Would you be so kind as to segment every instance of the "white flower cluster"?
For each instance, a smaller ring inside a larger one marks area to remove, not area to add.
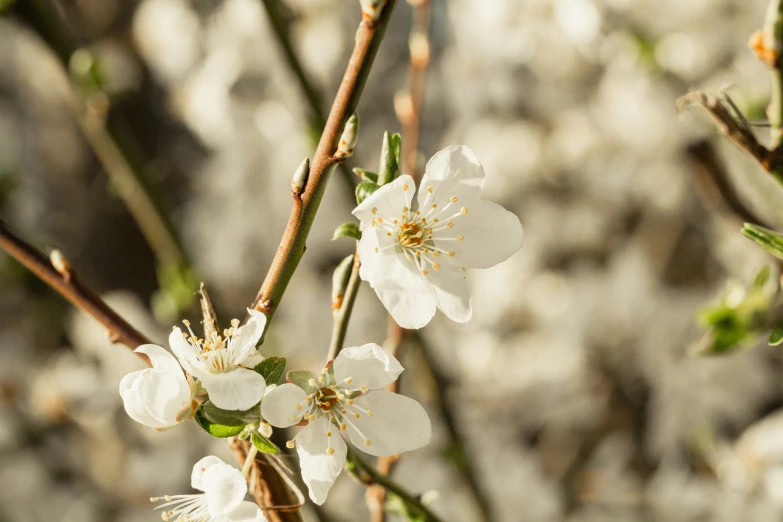
[[[120,392],[128,415],[138,422],[161,431],[195,416],[201,403],[208,399],[215,408],[231,413],[257,409],[258,419],[279,428],[305,426],[286,446],[297,449],[303,479],[313,502],[321,505],[346,462],[347,448],[343,435],[358,448],[372,456],[390,456],[424,447],[431,439],[431,422],[424,408],[415,400],[383,389],[396,380],[404,369],[394,356],[376,344],[345,348],[317,374],[307,371],[288,371],[286,384],[269,383],[254,368],[265,359],[255,350],[266,326],[266,315],[250,308],[250,319],[242,327],[237,319],[222,333],[209,313],[204,313],[204,338],[196,337],[186,320],[187,333],[175,327],[168,340],[175,357],[158,345],[143,345],[135,350],[148,356],[153,368],[130,373],[120,382]],[[440,152],[430,160],[418,194],[418,210],[411,209],[415,187],[412,177],[404,175],[376,190],[353,211],[364,229],[359,243],[360,277],[371,285],[390,314],[404,328],[419,328],[429,323],[437,307],[454,321],[466,322],[472,314],[464,268],[485,268],[505,260],[521,246],[522,228],[517,217],[496,204],[480,199],[485,173],[472,150],[455,145]],[[266,521],[258,506],[244,500],[248,486],[241,472],[216,457],[205,457],[193,467],[192,486],[203,494],[165,497],[163,520]]]

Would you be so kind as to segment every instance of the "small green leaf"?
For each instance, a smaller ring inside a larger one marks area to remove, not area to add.
[[[380,187],[374,183],[366,182],[362,182],[357,185],[355,193],[356,197],[357,204],[361,204],[364,200],[376,191]]]
[[[260,407],[256,406],[244,411],[238,411],[224,410],[215,406],[209,399],[200,406],[199,410],[205,420],[211,423],[226,426],[236,426],[243,427],[249,424],[254,424],[260,420]]]
[[[254,431],[251,435],[251,439],[255,447],[260,451],[264,453],[273,454],[279,454],[280,450],[274,443],[265,437]]]
[[[278,384],[284,373],[286,364],[286,359],[282,357],[277,357],[273,356],[265,359],[252,369],[263,376],[267,385]]]
[[[378,179],[378,174],[361,168],[354,168],[352,171],[364,181],[378,184],[377,183]]]
[[[194,417],[198,424],[208,433],[213,437],[222,438],[227,438],[239,435],[244,430],[244,426],[228,426],[214,423],[204,418],[203,411],[203,405],[210,401],[207,401],[199,407],[195,413]]]
[[[287,372],[286,377],[287,381],[296,385],[303,389],[307,395],[314,392],[319,388],[318,385],[319,384],[317,376],[312,372],[305,370],[295,370]],[[310,384],[311,379],[315,381],[315,385]]]
[[[396,179],[399,175],[400,166],[401,138],[399,134],[390,135],[388,131],[384,132],[380,160],[378,179],[378,185],[382,186]]]
[[[769,229],[756,225],[745,223],[743,227],[742,233],[747,237],[754,241],[771,254],[783,260],[783,235]]]
[[[756,274],[753,283],[753,287],[757,289],[762,289],[769,279],[770,275],[770,266],[766,265],[759,270]]]
[[[361,232],[357,224],[348,222],[350,223],[344,223],[338,226],[335,230],[332,239],[334,241],[342,237],[349,237],[358,240],[361,238]]]
[[[777,346],[783,343],[783,321],[782,321],[775,325],[770,334],[769,341],[769,345],[773,346]]]

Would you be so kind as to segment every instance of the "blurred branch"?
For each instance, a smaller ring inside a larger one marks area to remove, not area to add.
[[[447,455],[457,468],[476,502],[481,514],[481,520],[488,522],[494,520],[494,516],[488,494],[478,480],[478,471],[467,450],[467,444],[459,429],[457,420],[448,398],[448,394],[452,386],[451,379],[442,371],[432,355],[432,350],[420,334],[415,332],[410,337],[415,341],[418,348],[433,381],[436,402],[435,407],[441,414],[450,442],[450,446],[447,451]]]
[[[387,0],[377,21],[363,19],[356,34],[355,45],[311,164],[308,180],[300,197],[295,195],[291,214],[276,254],[253,305],[267,314],[267,328],[304,253],[306,240],[330,178],[338,161],[335,154],[345,123],[355,111],[392,13],[396,0]]]
[[[423,99],[425,82],[425,73],[430,60],[430,44],[429,37],[431,5],[429,0],[408,0],[409,4],[413,6],[413,24],[409,38],[409,46],[410,58],[408,76],[408,90],[398,98],[399,102],[395,104],[397,116],[402,124],[403,151],[401,159],[401,172],[409,174],[416,180],[418,179],[417,164],[421,107]]]
[[[275,37],[283,52],[284,58],[295,77],[305,98],[309,105],[311,126],[317,133],[326,126],[326,119],[321,95],[305,71],[300,59],[293,45],[290,28],[292,23],[292,16],[290,7],[282,0],[261,0],[266,11]],[[358,180],[344,164],[339,164],[338,169],[346,184],[353,190]]]
[[[108,306],[98,295],[83,284],[60,251],[54,251],[51,258],[47,258],[44,254],[11,232],[4,223],[0,222],[0,247],[16,260],[78,308],[92,316],[108,330],[111,341],[125,345],[132,350],[141,345],[151,343],[146,337],[135,329]],[[147,356],[139,354],[147,362]]]
[[[751,39],[751,45],[757,54],[772,72],[772,90],[770,102],[767,112],[770,124],[770,146],[773,150],[780,147],[783,137],[783,61],[780,56],[783,49],[783,0],[771,0],[768,6],[764,28],[760,34],[756,33]]]
[[[768,224],[754,212],[741,200],[734,187],[726,170],[720,160],[714,146],[708,140],[701,140],[688,145],[687,154],[696,167],[695,176],[704,194],[715,204],[728,208],[739,221],[755,223],[770,228]]]
[[[355,301],[361,284],[361,280],[359,276],[360,262],[357,252],[354,256],[353,265],[345,293],[339,308],[333,310],[333,329],[328,353],[327,357],[327,361],[334,359],[343,347],[348,325]]]
[[[424,504],[421,499],[412,495],[404,489],[384,475],[377,472],[375,468],[361,458],[352,449],[348,448],[346,466],[349,471],[361,482],[367,486],[380,486],[399,497],[407,506],[412,508],[428,522],[440,522],[440,519],[428,508]]]
[[[143,147],[134,133],[128,131],[130,125],[118,114],[113,114],[110,121],[108,117],[111,107],[109,97],[103,92],[99,73],[92,69],[85,80],[88,84],[76,86],[76,79],[72,76],[74,112],[87,141],[109,178],[118,196],[123,202],[158,261],[158,273],[159,285],[164,292],[173,292],[173,288],[166,288],[161,276],[167,272],[174,272],[194,285],[197,278],[177,232],[169,218],[145,181],[144,170],[149,168],[148,162],[140,158]],[[90,52],[81,48],[76,38],[68,29],[68,25],[50,0],[28,0],[15,7],[15,12],[31,25],[57,56],[68,74],[70,70],[71,61],[75,53],[80,50],[93,61],[92,68],[99,68]],[[177,304],[178,311],[189,307],[195,299],[193,292],[178,292],[172,302]]]

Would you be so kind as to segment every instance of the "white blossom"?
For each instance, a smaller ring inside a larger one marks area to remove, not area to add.
[[[394,357],[376,344],[367,344],[362,346],[345,348],[318,376],[310,372],[288,372],[289,382],[274,389],[265,397],[261,407],[262,415],[273,427],[287,427],[301,423],[308,424],[287,446],[297,448],[303,480],[308,485],[311,500],[320,505],[325,501],[330,488],[339,474],[346,460],[347,448],[340,432],[344,432],[353,444],[368,454],[376,456],[388,456],[420,448],[429,443],[431,436],[431,424],[428,415],[419,403],[407,397],[381,389],[397,379],[403,369]]]
[[[467,322],[472,314],[469,291],[463,268],[488,268],[505,260],[518,250],[522,243],[523,231],[518,217],[497,204],[480,199],[485,177],[484,170],[473,151],[465,146],[451,146],[439,152],[429,161],[417,195],[418,210],[413,210],[412,203],[415,186],[412,178],[406,174],[380,188],[361,203],[352,213],[363,223],[363,231],[359,246],[361,264],[360,277],[371,285],[386,308],[400,326],[412,329],[424,327],[431,320],[437,308],[454,321]]]
[[[153,367],[127,374],[120,382],[119,389],[126,411],[130,417],[142,424],[159,430],[171,427],[190,416],[193,411],[194,386],[186,376],[175,358],[163,348],[156,345],[149,344],[138,347],[135,351],[147,355]]]
[[[240,471],[214,456],[208,456],[195,463],[191,476],[191,486],[203,493],[197,494],[154,497],[150,501],[157,502],[164,499],[165,503],[155,509],[165,509],[162,515],[163,521],[200,522],[265,522],[266,520],[258,506],[251,502],[244,501],[248,489],[245,479]]]
[[[247,367],[259,358],[255,347],[263,333],[266,322],[266,316],[257,310],[247,309],[252,318],[240,328],[238,319],[232,320],[232,327],[220,333],[208,316],[204,318],[204,338],[198,338],[190,328],[189,323],[185,322],[189,335],[175,327],[169,339],[172,350],[178,358],[183,368],[191,375],[199,379],[203,387],[207,390],[210,400],[219,408],[229,410],[246,410],[257,404],[264,395],[266,384],[262,376]]]

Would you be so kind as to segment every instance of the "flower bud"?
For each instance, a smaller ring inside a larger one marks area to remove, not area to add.
[[[292,179],[291,184],[292,190],[295,195],[300,195],[303,191],[306,180],[309,173],[310,165],[310,161],[307,157],[299,166],[295,172]]]
[[[360,0],[362,10],[363,18],[371,22],[375,22],[379,20],[381,14],[386,3],[386,0]]]
[[[335,313],[341,308],[343,299],[351,274],[354,262],[354,254],[348,256],[338,265],[333,274],[332,289],[332,308]]]
[[[335,154],[335,158],[340,159],[344,159],[351,156],[358,141],[359,133],[359,124],[357,115],[353,114],[346,122],[342,135],[339,142],[338,148]]]
[[[50,254],[50,261],[55,270],[59,273],[65,277],[70,277],[71,268],[71,264],[62,251],[58,249],[53,249]]]

